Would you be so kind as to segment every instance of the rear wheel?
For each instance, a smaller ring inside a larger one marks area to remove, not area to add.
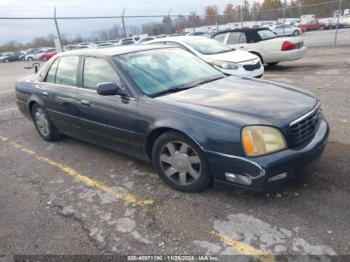
[[[275,62],[273,63],[266,63],[270,66],[275,66],[280,62]]]
[[[177,190],[185,192],[196,192],[201,191],[208,187],[212,180],[207,164],[207,162],[204,154],[197,144],[183,134],[176,132],[168,132],[161,135],[154,144],[152,150],[152,161],[154,169],[157,171],[161,179],[167,183],[171,187]]]
[[[40,105],[36,104],[35,104],[32,109],[32,116],[34,123],[35,126],[40,136],[44,139],[48,141],[53,141],[58,139],[61,137],[61,133],[60,135],[57,130],[52,124],[48,116],[44,110]]]

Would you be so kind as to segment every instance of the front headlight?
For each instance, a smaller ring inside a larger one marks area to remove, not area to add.
[[[240,66],[241,65],[230,62],[224,61],[214,61],[213,64],[214,65],[220,68],[230,70],[236,70],[240,68]]]
[[[287,145],[284,137],[281,132],[277,129],[272,127],[264,126],[249,126],[242,129],[242,142],[245,153],[248,156],[259,156],[269,154],[275,152],[280,151],[287,148]]]

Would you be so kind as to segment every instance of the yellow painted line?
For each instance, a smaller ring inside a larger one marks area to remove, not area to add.
[[[234,240],[225,235],[215,231],[210,232],[223,244],[226,246],[230,246],[235,249],[238,253],[245,255],[252,256],[256,257],[259,260],[263,262],[276,262],[276,258],[272,255],[265,252],[257,249],[245,243],[240,241]]]
[[[18,108],[15,107],[11,108],[0,110],[0,114],[1,113],[12,111],[17,109]]]
[[[12,141],[7,138],[0,135],[0,140],[7,143],[12,147],[21,151],[31,156],[38,161],[43,162],[53,167],[58,169],[68,175],[83,183],[88,186],[110,194],[117,198],[126,202],[134,205],[143,207],[144,206],[153,204],[154,200],[145,199],[147,200],[139,199],[138,197],[131,194],[121,194],[115,191],[110,187],[102,182],[98,181],[94,179],[83,175],[74,169],[70,167],[56,162],[46,157],[41,156],[34,151],[26,148]]]

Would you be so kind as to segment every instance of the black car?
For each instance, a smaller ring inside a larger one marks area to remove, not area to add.
[[[168,185],[178,190],[190,192],[204,190],[213,180],[216,185],[234,186],[249,189],[263,189],[289,180],[314,163],[321,155],[329,133],[329,127],[322,114],[319,101],[309,92],[289,86],[260,80],[236,77],[227,77],[200,59],[185,51],[177,48],[151,45],[79,50],[60,54],[51,60],[35,75],[18,80],[16,84],[16,96],[19,109],[31,119],[41,137],[49,141],[57,139],[63,134],[96,144],[152,162],[154,168]]]
[[[9,52],[7,53],[3,53],[0,57],[0,62],[8,63],[9,62],[18,61],[21,54],[20,52]]]

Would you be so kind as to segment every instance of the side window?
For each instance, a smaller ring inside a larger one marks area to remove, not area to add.
[[[59,59],[56,59],[54,63],[51,66],[48,73],[47,73],[46,77],[45,82],[51,83],[55,83],[56,73]]]
[[[241,33],[239,40],[239,43],[247,43],[246,33],[245,35],[245,33]]]
[[[223,33],[224,34],[219,34],[214,36],[213,39],[214,39],[222,43],[224,43],[225,39],[225,38],[227,34]]]
[[[121,87],[121,83],[120,79],[115,71],[112,67],[107,61],[103,59],[90,57],[86,57],[85,60],[84,64],[83,79],[83,85],[84,87],[89,89],[96,90],[97,88],[97,84],[101,83],[110,82],[116,83],[117,85]]]
[[[66,57],[61,57],[58,66],[57,70],[55,83],[63,85],[75,86],[76,84],[76,75],[79,58],[80,57],[74,56],[70,56]]]
[[[240,43],[240,36],[243,34],[240,32],[231,32],[229,35],[227,42],[227,44],[236,44]]]

